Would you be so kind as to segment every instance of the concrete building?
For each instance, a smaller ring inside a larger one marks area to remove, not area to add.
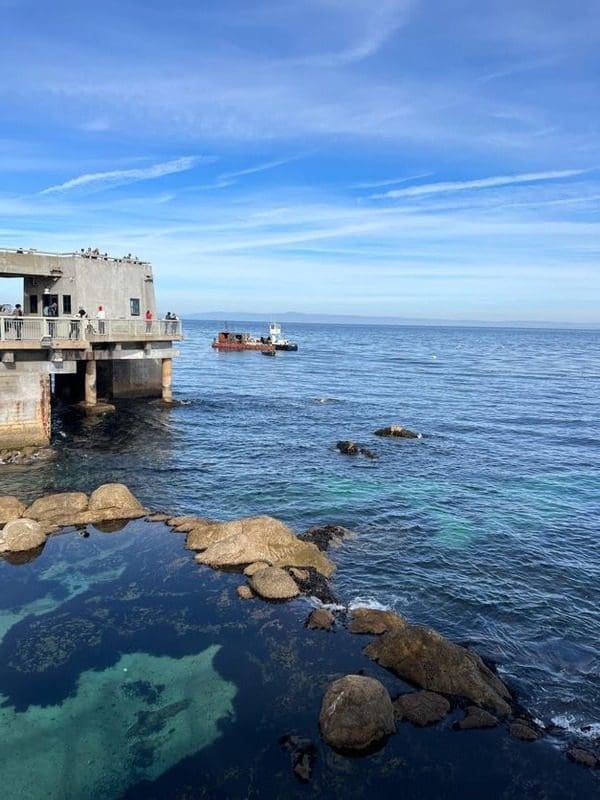
[[[129,258],[118,259],[91,252],[57,254],[18,250],[0,250],[0,449],[47,444],[50,440],[50,404],[53,396],[69,402],[80,402],[84,410],[93,413],[98,407],[98,397],[109,399],[123,397],[161,397],[166,402],[172,402],[172,359],[178,355],[173,345],[183,337],[179,320],[157,320],[152,268],[150,264]],[[11,308],[2,307],[2,278],[19,278],[23,280],[22,317]]]

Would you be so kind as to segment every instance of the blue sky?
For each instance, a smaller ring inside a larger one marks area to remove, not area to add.
[[[118,0],[90,3],[71,0],[0,0],[0,245],[59,250],[92,246],[117,254],[132,252],[154,263],[161,307],[184,312],[208,310],[287,311],[497,320],[600,321],[600,5],[596,0],[479,2],[408,0]]]

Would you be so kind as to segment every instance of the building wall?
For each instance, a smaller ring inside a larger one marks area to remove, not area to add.
[[[146,359],[140,360],[112,360],[112,396],[115,398],[162,397],[161,359]]]
[[[4,371],[0,377],[0,449],[18,448],[33,445],[47,445],[50,439],[50,381],[48,373],[33,372],[16,372],[12,374]]]
[[[138,264],[121,261],[85,258],[72,256],[54,258],[55,268],[60,268],[63,274],[59,277],[51,276],[28,276],[24,278],[24,310],[26,314],[31,313],[31,296],[37,297],[37,314],[41,316],[43,306],[49,295],[58,295],[59,315],[63,315],[63,296],[70,296],[71,312],[65,313],[69,317],[83,307],[90,317],[94,317],[99,305],[103,305],[108,319],[132,319],[130,302],[132,298],[139,300],[139,318],[143,318],[148,308],[156,317],[156,308],[152,269],[149,264]]]

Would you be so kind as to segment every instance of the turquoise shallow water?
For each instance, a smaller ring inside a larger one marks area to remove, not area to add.
[[[428,623],[457,640],[470,642],[496,662],[528,707],[546,723],[553,720],[589,735],[600,733],[600,457],[600,332],[575,331],[321,326],[289,326],[285,333],[300,342],[300,351],[268,359],[253,353],[217,354],[208,347],[217,325],[190,321],[175,374],[175,395],[186,404],[167,411],[155,403],[123,404],[114,418],[84,422],[66,417],[56,420],[57,463],[32,470],[6,470],[1,472],[2,491],[29,495],[56,488],[91,488],[105,480],[124,480],[149,505],[225,518],[260,512],[279,516],[298,530],[318,522],[337,522],[352,528],[357,536],[335,555],[339,565],[333,586],[345,603],[360,598],[392,606],[414,621]],[[377,426],[402,423],[423,433],[421,440],[386,441],[371,435]],[[336,440],[350,437],[378,451],[377,461],[344,457],[335,452]]]

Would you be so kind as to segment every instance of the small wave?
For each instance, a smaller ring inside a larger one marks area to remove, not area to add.
[[[552,724],[561,729],[573,735],[593,739],[600,736],[600,722],[592,723],[586,723],[578,722],[572,715],[566,714],[559,714],[551,719]]]
[[[348,607],[350,610],[354,608],[361,607],[371,608],[373,609],[385,611],[393,610],[389,604],[385,604],[368,595],[367,597],[357,597],[349,603]]]
[[[320,404],[333,404],[338,403],[341,401],[339,399],[332,397],[319,397],[321,398],[316,398],[315,401],[316,402]]]

